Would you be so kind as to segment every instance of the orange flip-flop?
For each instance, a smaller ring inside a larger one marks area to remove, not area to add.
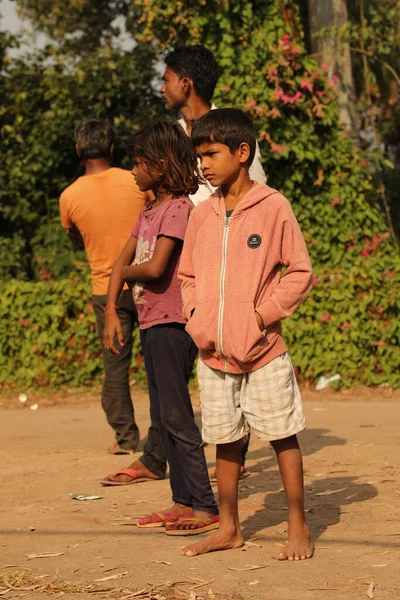
[[[113,481],[107,478],[100,481],[101,485],[106,486],[118,486],[129,485],[137,483],[153,481],[159,480],[159,478],[153,478],[141,475],[136,469],[127,468],[118,471],[113,474],[107,477],[114,477],[123,474],[132,477],[132,480],[124,482]]]
[[[197,535],[209,531],[214,530],[219,528],[219,515],[210,515],[209,519],[205,520],[200,519],[195,517],[185,517],[181,518],[174,523],[170,524],[166,524],[165,528],[165,532],[167,535],[186,536]],[[189,529],[177,529],[175,528],[181,524],[196,524],[196,527]]]
[[[137,520],[137,526],[141,528],[148,528],[163,527],[169,524],[177,522],[180,518],[180,515],[171,513],[161,513],[153,513]]]

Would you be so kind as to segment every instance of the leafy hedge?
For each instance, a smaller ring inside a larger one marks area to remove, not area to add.
[[[21,282],[13,280],[4,285],[0,303],[0,384],[6,388],[38,386],[81,385],[91,385],[100,381],[102,370],[101,349],[97,333],[95,316],[89,293],[90,281],[86,273],[57,281],[29,282]],[[141,370],[141,360],[139,356],[139,334],[135,331],[133,369],[138,357],[138,370]]]
[[[348,265],[317,272],[314,287],[308,299],[296,314],[285,322],[285,333],[295,365],[302,379],[312,380],[339,372],[343,378],[341,384],[347,387],[357,384],[374,385],[386,383],[393,387],[400,386],[400,374],[397,367],[400,362],[398,308],[395,289],[399,287],[399,270],[392,260],[393,252],[386,238],[376,238],[367,245],[368,252],[360,253],[358,248],[348,248]],[[4,285],[0,303],[0,384],[7,388],[26,388],[31,386],[88,385],[100,382],[102,370],[100,347],[96,329],[96,322],[89,295],[90,283],[86,272],[59,281],[21,282],[13,280]],[[134,335],[132,370],[138,380],[144,378],[143,362],[140,356],[138,330]]]

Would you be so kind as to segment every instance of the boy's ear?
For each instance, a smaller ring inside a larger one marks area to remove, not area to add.
[[[239,153],[239,157],[240,163],[244,164],[244,163],[248,162],[250,155],[250,148],[249,144],[245,142],[241,142],[238,149]]]
[[[78,157],[80,158],[80,153],[78,147],[78,145],[75,145],[75,150]]]

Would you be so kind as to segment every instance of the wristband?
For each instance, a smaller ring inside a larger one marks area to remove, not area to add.
[[[111,305],[107,305],[103,310],[103,312],[106,312],[108,309],[113,308],[117,309],[118,308],[117,305],[109,304]]]

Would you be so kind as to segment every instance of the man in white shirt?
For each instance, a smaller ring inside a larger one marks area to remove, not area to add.
[[[178,110],[182,116],[179,121],[186,133],[190,136],[193,120],[198,119],[209,111],[217,108],[212,102],[214,90],[220,75],[220,68],[212,52],[201,45],[194,45],[190,46],[180,45],[165,55],[164,60],[166,67],[163,77],[164,82],[161,89],[167,110]],[[250,169],[250,177],[259,183],[266,183],[266,176],[261,163],[261,157],[259,148],[257,143],[255,156]],[[198,191],[190,197],[195,205],[208,198],[216,189],[207,181],[199,185]]]
[[[200,45],[186,46],[180,45],[165,55],[164,60],[166,67],[163,77],[164,82],[161,88],[167,110],[178,110],[182,116],[179,122],[190,137],[193,120],[198,119],[209,111],[217,108],[212,102],[213,93],[220,74],[220,68],[212,52]],[[164,478],[166,469],[166,461],[162,449],[161,440],[153,428],[150,444],[145,445],[143,455],[126,469],[109,476],[102,481],[102,485],[126,485],[142,481]],[[250,175],[252,179],[260,183],[266,183],[266,176],[261,164],[261,158],[258,143],[255,156],[250,169]],[[206,180],[199,185],[198,191],[190,197],[195,206],[208,198],[216,189]],[[246,474],[244,464],[249,442],[249,437],[245,437],[242,448],[242,476]],[[211,480],[215,479],[215,473],[212,473]]]
[[[212,102],[214,91],[221,72],[215,57],[211,51],[200,45],[179,45],[163,57],[166,67],[163,77],[164,82],[161,89],[167,110],[174,110],[179,111],[182,117],[179,121],[186,133],[191,136],[192,122],[208,112],[217,108]],[[249,172],[252,180],[261,183],[266,183],[266,175],[262,167],[259,147],[257,142],[255,156]],[[215,189],[207,180],[200,184],[197,192],[190,196],[192,202],[196,205],[209,198]],[[243,440],[242,453],[242,476],[245,472],[244,465],[249,442],[249,435]],[[215,473],[212,473],[211,479],[215,479]]]

